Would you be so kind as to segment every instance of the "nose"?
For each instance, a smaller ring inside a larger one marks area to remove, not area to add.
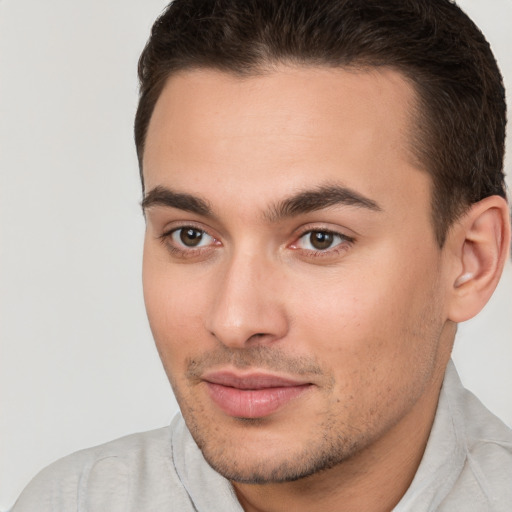
[[[232,257],[230,261],[224,262],[222,270],[217,273],[216,280],[217,286],[213,294],[210,311],[206,319],[206,327],[219,342],[231,348],[243,348],[255,345],[266,345],[274,342],[284,337],[288,331],[288,321],[284,306],[285,291],[283,286],[283,276],[276,264],[255,255],[245,253]]]

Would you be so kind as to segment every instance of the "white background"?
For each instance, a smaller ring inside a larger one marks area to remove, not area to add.
[[[140,193],[137,164],[132,141],[132,126],[137,97],[136,64],[152,23],[166,3],[160,0],[0,0],[0,419],[0,511],[10,506],[29,479],[42,467],[65,454],[133,432],[164,426],[177,408],[153,346],[143,307],[140,271],[144,223],[139,209]],[[496,295],[480,317],[461,327],[455,351],[455,358],[464,383],[507,423],[512,426],[512,270],[510,263]],[[491,42],[512,92],[512,4],[510,0],[465,0],[460,3],[473,16]]]

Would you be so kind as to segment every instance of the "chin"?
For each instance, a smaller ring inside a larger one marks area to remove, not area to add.
[[[269,442],[262,440],[258,442],[244,442],[240,439],[207,439],[197,436],[197,432],[191,432],[209,465],[215,470],[230,481],[249,484],[265,484],[291,482],[306,478],[325,470],[333,468],[351,457],[358,450],[355,445],[339,438],[329,440],[321,437],[317,442],[301,442],[299,446],[294,445],[293,441],[280,439]],[[255,420],[247,420],[249,425],[255,425]]]

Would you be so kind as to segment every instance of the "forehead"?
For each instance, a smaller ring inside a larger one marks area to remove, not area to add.
[[[428,177],[414,166],[411,148],[411,117],[416,99],[414,89],[400,73],[389,69],[356,70],[304,67],[282,67],[259,75],[241,78],[227,73],[204,69],[178,73],[168,80],[157,103],[149,126],[143,163],[146,191],[163,184],[189,192],[191,185],[197,194],[219,202],[229,197],[264,198],[271,199],[282,191],[308,188],[318,183],[337,182],[369,197],[382,196],[391,203],[412,193],[406,187],[424,189],[429,185]]]

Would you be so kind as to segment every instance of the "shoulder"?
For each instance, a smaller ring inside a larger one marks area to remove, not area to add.
[[[512,430],[483,406],[479,400],[470,392],[466,391],[465,401],[466,435],[467,456],[463,474],[464,479],[471,483],[476,489],[492,503],[496,504],[495,510],[512,510]],[[499,504],[503,504],[503,508],[499,508]]]
[[[467,464],[485,467],[487,474],[492,474],[500,470],[508,469],[508,479],[512,487],[512,430],[486,408],[474,394],[464,388],[458,403],[462,414],[464,425],[464,439],[468,457]]]
[[[472,500],[471,510],[483,511],[488,510],[494,512],[512,510],[512,430],[493,414],[469,391],[463,388],[459,388],[456,399],[450,404],[458,410],[452,412],[462,420],[463,428],[459,429],[460,441],[464,448],[465,458],[462,470],[452,492],[452,496],[463,495]],[[450,498],[444,505],[451,505]]]
[[[22,493],[11,512],[25,512],[37,510],[41,512],[73,511],[78,510],[101,512],[111,512],[135,510],[158,510],[157,502],[176,503],[176,510],[187,510],[188,496],[182,487],[174,469],[170,439],[171,435],[170,426],[148,432],[130,435],[102,445],[77,452],[53,463],[38,474]]]

